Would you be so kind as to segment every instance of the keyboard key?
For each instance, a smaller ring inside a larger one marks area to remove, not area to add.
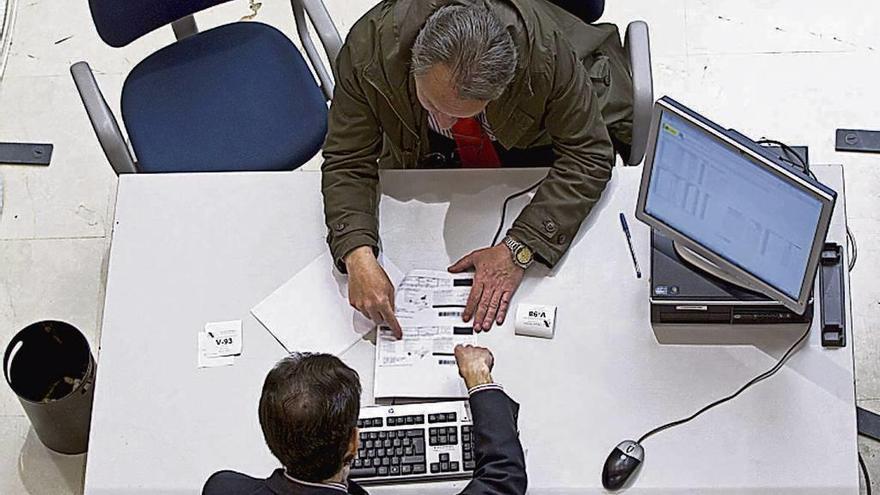
[[[383,467],[390,466],[391,463],[391,459],[387,457],[383,457],[385,458],[382,458],[382,465]]]
[[[438,463],[431,463],[430,468],[431,473],[436,473],[440,472],[440,464]]]
[[[376,456],[380,457],[384,457],[386,455],[386,451],[384,448],[380,448],[376,450]]]
[[[396,456],[391,458],[391,464],[394,466],[399,465],[401,462],[401,458]]]
[[[398,447],[402,446],[401,440],[399,438],[395,438],[392,443],[393,448],[394,447]]]
[[[424,455],[417,455],[413,456],[406,456],[401,459],[402,464],[422,464],[426,462]]]
[[[401,468],[401,474],[405,475],[412,474],[413,468],[411,465],[403,465]]]
[[[434,436],[431,436],[429,439],[429,445],[438,445],[438,437]]]
[[[379,438],[379,432],[375,432],[369,432],[369,438],[373,440],[375,440]]]
[[[381,459],[377,457],[373,459],[372,462],[373,467],[377,467],[381,466]]]
[[[376,450],[374,449],[369,449],[367,452],[367,457],[370,458],[375,458],[376,456]]]
[[[447,453],[442,453],[440,454],[439,455],[439,459],[441,463],[444,462],[449,462],[450,458],[449,454]]]
[[[449,462],[440,462],[440,468],[441,472],[448,472],[450,467]]]
[[[459,463],[456,461],[452,461],[454,462],[450,462],[450,470],[453,471],[458,471],[459,469]]]
[[[419,438],[421,439],[415,439],[413,442],[413,446],[415,454],[419,455],[420,454],[425,454],[425,450],[424,439]]]
[[[471,470],[471,471],[475,469],[475,461],[471,460],[469,461],[464,461],[463,466],[464,470]]]
[[[457,434],[457,430],[456,427],[452,426],[446,428],[446,434],[449,435],[455,435]]]
[[[403,456],[404,454],[404,448],[402,447],[397,447],[396,449],[395,447],[394,454],[397,456]]]
[[[451,412],[446,414],[446,421],[451,422],[457,421],[457,415],[455,412]]]
[[[362,459],[358,458],[357,458],[353,460],[352,465],[353,468],[358,468],[362,467],[363,463]]]
[[[410,446],[406,446],[408,447],[404,447],[403,450],[405,455],[412,455],[414,452],[414,448]]]
[[[439,446],[440,445],[446,445],[448,441],[448,438],[444,435],[442,435],[437,437]]]
[[[383,419],[381,418],[374,418],[372,421],[372,427],[382,427],[383,425]]]
[[[429,414],[428,417],[428,422],[431,423],[435,423],[439,422],[439,415],[437,414]]]
[[[463,454],[463,460],[465,461],[469,461],[473,459],[472,454],[470,451],[465,451]]]
[[[400,470],[400,466],[396,465],[392,465],[390,469],[390,474],[393,475],[400,475],[401,471]]]
[[[452,435],[448,437],[450,445],[451,444],[453,444],[453,445],[458,443],[458,439],[456,435],[454,434],[452,434]]]
[[[377,471],[379,476],[384,476],[388,475],[388,467],[382,466],[384,467],[379,467]]]
[[[389,427],[391,426],[395,426],[396,424],[396,418],[394,417],[388,417],[387,419],[387,423]]]
[[[367,440],[364,444],[365,448],[370,449],[374,448],[374,442],[371,440]]]
[[[396,438],[401,439],[406,437],[407,431],[408,430],[398,430],[396,433]]]
[[[414,424],[415,421],[414,420],[413,416],[406,416],[405,420],[405,424],[410,425]]]
[[[425,420],[425,416],[423,415],[415,415],[414,418],[414,423],[417,424],[424,424]]]
[[[378,438],[383,440],[387,438],[388,434],[388,432],[386,431],[382,431],[378,432]]]
[[[388,448],[392,447],[392,440],[390,439],[385,439],[382,446],[386,448]]]
[[[425,464],[417,464],[413,466],[413,474],[421,474],[425,473],[426,469],[426,468]]]
[[[424,437],[424,430],[422,429],[409,429],[411,430],[406,430],[406,434],[408,438]]]
[[[349,471],[349,477],[354,478],[359,478],[372,477],[376,476],[377,471],[376,468],[370,467],[363,467],[361,468],[354,468]]]
[[[408,447],[412,446],[412,439],[408,437],[402,440],[402,444],[404,447]]]

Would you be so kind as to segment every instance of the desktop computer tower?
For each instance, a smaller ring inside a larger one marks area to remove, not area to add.
[[[781,304],[762,295],[706,273],[680,257],[672,240],[652,230],[651,273],[650,285],[651,323],[658,342],[665,344],[713,344],[734,345],[758,344],[779,338],[795,339],[811,323],[813,311],[811,303],[802,315],[793,312]]]

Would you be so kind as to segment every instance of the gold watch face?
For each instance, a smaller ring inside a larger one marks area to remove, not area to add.
[[[516,258],[519,263],[524,265],[530,263],[533,258],[533,254],[530,248],[523,246],[518,250],[516,254]]]

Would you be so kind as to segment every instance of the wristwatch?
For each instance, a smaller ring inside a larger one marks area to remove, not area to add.
[[[521,268],[526,269],[533,263],[534,259],[533,251],[527,246],[508,235],[503,238],[503,244],[510,250],[512,257],[514,263]]]

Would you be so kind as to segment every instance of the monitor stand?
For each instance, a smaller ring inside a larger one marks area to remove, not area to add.
[[[726,272],[717,265],[689,248],[684,246],[676,241],[672,241],[675,252],[682,260],[688,263],[693,267],[728,283],[745,290],[754,290],[753,288]]]

